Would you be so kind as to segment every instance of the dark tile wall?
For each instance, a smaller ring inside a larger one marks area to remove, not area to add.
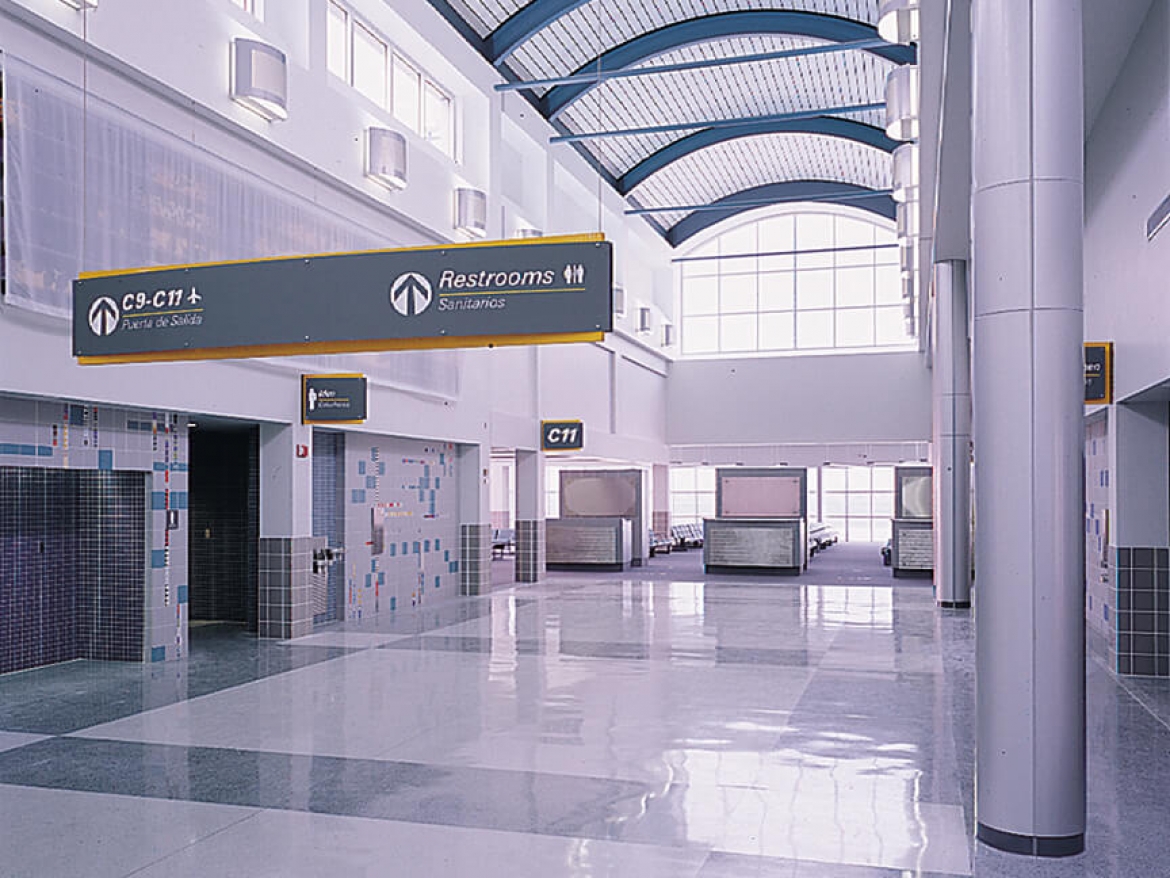
[[[80,502],[77,518],[78,547],[76,616],[79,655],[89,659],[139,661],[142,657],[144,618],[144,567],[146,547],[146,474],[127,471],[90,471],[81,473]]]
[[[324,538],[329,547],[345,547],[345,507],[344,500],[345,434],[314,430],[313,445],[312,534]],[[345,567],[344,558],[327,567],[325,610],[314,614],[314,624],[335,621],[341,618],[343,602]]]
[[[490,589],[490,570],[492,529],[490,523],[460,524],[460,556],[459,561],[460,583],[460,595],[475,595],[486,594]]]
[[[312,591],[314,576],[312,572],[314,552],[325,547],[325,537],[299,537],[295,538],[264,538],[260,542],[259,636],[266,638],[291,639],[312,633],[313,625]]]
[[[1165,547],[1117,547],[1116,552],[1116,594],[1112,611],[1115,615],[1117,648],[1116,655],[1118,673],[1145,676],[1170,677],[1170,550]]]
[[[545,520],[516,520],[515,578],[517,582],[538,582],[544,575],[546,567],[546,535]]]
[[[190,507],[189,552],[189,613],[192,620],[241,622],[254,631],[257,627],[259,516],[259,451],[258,428],[219,430],[202,428],[192,431],[190,439],[189,501]]]
[[[147,474],[129,471],[64,470],[0,467],[0,673],[80,658],[139,661],[143,652]]]

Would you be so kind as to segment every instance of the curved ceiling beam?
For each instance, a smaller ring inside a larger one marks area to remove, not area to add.
[[[887,137],[881,129],[857,121],[835,117],[822,116],[810,119],[764,122],[750,122],[731,127],[705,129],[674,141],[643,159],[618,178],[617,189],[623,195],[627,195],[651,176],[677,161],[700,150],[731,140],[763,135],[787,133],[821,135],[844,139],[880,149],[890,154],[899,143]]]
[[[514,13],[500,24],[485,39],[486,55],[491,63],[498,66],[517,48],[541,30],[561,17],[586,4],[590,0],[532,0]]]
[[[816,13],[785,10],[749,10],[723,13],[683,20],[643,34],[610,49],[580,66],[573,74],[586,74],[592,71],[625,69],[676,49],[724,38],[758,35],[783,35],[805,37],[840,43],[879,38],[876,28],[858,21]],[[540,109],[545,117],[551,119],[595,87],[598,83],[576,83],[553,87],[540,99]],[[865,50],[900,65],[914,62],[917,53],[913,47],[887,44]]]
[[[812,193],[823,198],[826,193],[833,192],[846,196],[863,195],[874,190],[854,184],[826,181],[802,180],[773,183],[747,189],[712,202],[713,209],[689,214],[669,229],[666,234],[667,242],[676,247],[701,231],[744,212],[762,207],[761,203],[771,200],[775,203],[796,202]],[[850,200],[848,204],[891,220],[895,219],[895,203],[890,196],[874,192],[873,198],[858,198]]]

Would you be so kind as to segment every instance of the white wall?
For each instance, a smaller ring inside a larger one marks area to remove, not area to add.
[[[928,442],[931,431],[930,374],[921,355],[914,351],[895,353],[680,361],[673,364],[667,399],[667,437],[671,445],[740,444],[911,442]]]
[[[1170,237],[1170,229],[1165,229],[1151,242],[1146,241],[1146,220],[1158,204],[1170,194],[1170,25],[1170,4],[1156,1],[1140,30],[1126,61],[1097,118],[1086,147],[1085,240],[1085,335],[1087,340],[1115,342],[1115,395],[1120,400],[1170,378]]]

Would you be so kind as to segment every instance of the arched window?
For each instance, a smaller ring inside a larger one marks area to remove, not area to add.
[[[916,345],[906,327],[895,226],[863,211],[827,206],[802,205],[796,209],[780,209],[732,227],[721,226],[676,257],[681,320],[680,340],[682,356],[703,356],[904,349]]]

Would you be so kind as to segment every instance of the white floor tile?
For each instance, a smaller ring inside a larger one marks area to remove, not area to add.
[[[707,855],[705,851],[436,826],[268,810],[257,817],[168,858],[137,874],[135,878],[291,878],[303,876],[440,878],[464,876],[522,878],[607,878],[694,878]]]
[[[166,856],[173,854],[257,813],[255,809],[219,805],[127,797],[92,793],[0,785],[0,876],[16,878],[121,878]]]

